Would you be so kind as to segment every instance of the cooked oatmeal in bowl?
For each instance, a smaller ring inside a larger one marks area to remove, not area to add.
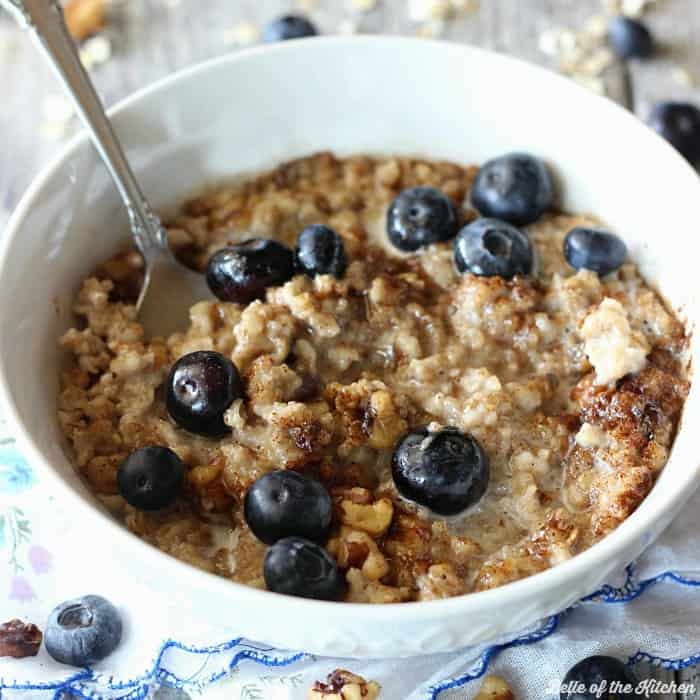
[[[57,414],[77,468],[92,490],[130,530],[170,555],[234,581],[305,597],[376,603],[433,600],[493,588],[558,565],[593,545],[623,522],[645,498],[668,457],[689,387],[686,331],[629,261],[623,242],[590,217],[558,212],[550,174],[537,158],[513,153],[480,167],[397,157],[339,157],[324,152],[284,164],[267,173],[215,189],[186,203],[168,223],[169,242],[182,261],[205,273],[214,295],[192,307],[190,326],[167,338],[146,338],[133,305],[140,286],[142,261],[132,250],[106,261],[83,284],[73,306],[80,323],[60,339],[71,360],[63,374]]]

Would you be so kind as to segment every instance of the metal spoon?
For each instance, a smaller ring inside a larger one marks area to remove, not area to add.
[[[28,32],[64,86],[110,174],[127,209],[134,241],[144,260],[145,272],[143,284],[137,303],[139,318],[149,336],[164,335],[187,328],[189,308],[196,302],[211,296],[203,276],[187,268],[176,260],[168,246],[166,232],[159,219],[152,211],[138,183],[107,117],[94,87],[82,64],[63,17],[62,11],[56,0],[0,0],[0,6],[8,10]]]

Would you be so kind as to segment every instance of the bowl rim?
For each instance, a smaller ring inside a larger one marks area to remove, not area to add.
[[[22,421],[9,388],[4,358],[0,356],[0,403],[20,449],[35,466],[57,486],[58,492],[79,512],[78,519],[92,517],[119,551],[136,550],[140,559],[152,560],[152,566],[171,573],[190,588],[213,587],[218,595],[234,598],[244,597],[252,604],[264,605],[271,615],[294,603],[297,614],[332,613],[336,619],[353,617],[360,611],[372,610],[373,622],[386,623],[409,614],[413,621],[441,618],[457,611],[463,614],[471,608],[493,605],[504,596],[525,600],[557,588],[594,566],[597,561],[623,551],[644,533],[645,528],[675,507],[681,507],[700,485],[697,481],[700,465],[685,472],[685,479],[679,480],[674,490],[660,492],[653,511],[649,509],[647,499],[616,529],[591,547],[562,563],[527,577],[490,589],[439,600],[382,604],[323,601],[286,596],[234,582],[190,565],[145,542],[112,517],[68,486],[42,455],[30,429]],[[226,64],[244,63],[271,54],[283,54],[325,45],[339,51],[350,46],[388,44],[398,50],[420,46],[432,51],[447,51],[462,55],[463,59],[502,63],[530,72],[551,83],[557,91],[583,93],[596,109],[615,110],[629,122],[629,129],[657,140],[676,160],[678,166],[697,179],[700,193],[700,179],[695,171],[675,150],[634,114],[606,98],[591,92],[556,72],[521,59],[486,49],[454,42],[407,37],[380,36],[336,37],[330,36],[265,45],[224,54],[179,70],[136,91],[107,110],[110,118],[137,109],[141,101],[171,87]],[[0,281],[10,261],[10,250],[37,198],[67,160],[82,148],[90,146],[87,133],[82,128],[35,177],[11,215],[0,243]]]

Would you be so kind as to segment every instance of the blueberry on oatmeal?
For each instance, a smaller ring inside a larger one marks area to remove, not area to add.
[[[336,562],[328,552],[317,544],[299,537],[290,537],[280,540],[269,548],[264,561],[264,576],[267,588],[273,592],[300,597],[327,600],[337,600],[342,596],[344,589],[344,581]]]
[[[610,22],[608,30],[608,38],[611,46],[617,56],[623,59],[637,58],[644,59],[651,57],[654,52],[654,41],[649,29],[642,23],[634,19],[622,15],[616,17]]]
[[[637,679],[629,668],[621,661],[613,657],[600,655],[584,658],[571,668],[566,675],[562,684],[563,688],[560,694],[560,700],[593,700],[600,697],[601,688],[609,688],[614,683],[618,688],[631,687],[611,694],[604,691],[603,697],[609,700],[620,700],[634,695]]]
[[[692,164],[700,164],[700,109],[694,104],[682,102],[661,102],[654,107],[648,119],[649,125],[671,144]]]
[[[77,599],[67,601],[57,606],[51,613],[48,620],[44,637],[44,641],[47,652],[58,662],[72,666],[83,667],[104,659],[114,651],[120,643],[122,634],[122,622],[120,614],[112,603],[99,595],[88,595]]]
[[[273,544],[283,538],[293,536],[303,537],[312,541],[321,542],[326,538],[331,524],[332,506],[329,494],[320,482],[290,470],[281,470],[264,474],[247,491],[244,502],[244,514],[246,522],[255,536],[266,544]]]
[[[471,189],[471,202],[482,216],[501,219],[516,225],[526,225],[534,222],[553,204],[554,188],[550,172],[543,161],[530,155],[522,153],[512,153],[489,161],[480,168]]]
[[[241,382],[238,370],[233,362],[218,352],[210,351],[197,351],[183,356],[172,367],[167,382],[166,406],[170,415],[179,426],[191,432],[209,437],[219,437],[228,432],[223,416],[232,403],[242,395]]]
[[[138,510],[151,511],[162,509],[172,504],[182,491],[185,474],[185,466],[176,454],[168,448],[159,446],[149,446],[135,449],[120,465],[117,474],[117,484],[120,495],[131,505]]]
[[[278,18],[270,22],[265,28],[263,34],[263,40],[268,43],[271,43],[314,36],[318,34],[316,27],[310,20],[302,16],[289,14]]]
[[[594,228],[576,227],[567,234],[564,240],[564,254],[568,263],[577,270],[584,269],[596,272],[602,276],[615,271],[624,263],[627,253],[626,245],[619,237],[602,229]]]
[[[312,277],[318,275],[329,274],[342,279],[347,266],[347,262],[343,240],[333,229],[323,225],[312,225],[305,228],[299,236],[295,250],[295,258],[298,271]]]
[[[404,190],[394,199],[387,212],[387,232],[390,242],[401,251],[412,252],[431,244],[452,239],[456,235],[458,227],[458,219],[454,204],[444,193],[433,187],[420,186]]]
[[[428,508],[439,515],[456,515],[479,501],[485,492],[489,482],[489,459],[479,444],[472,436],[464,434],[455,428],[449,427],[432,432],[427,428],[419,428],[406,435],[397,445],[392,456],[392,473],[395,485],[402,496]]]
[[[479,276],[496,276],[509,279],[517,275],[526,275],[531,272],[533,264],[533,253],[529,238],[520,230],[506,222],[495,219],[481,218],[470,223],[459,232],[454,244],[454,259],[457,270],[461,273],[469,273]]]
[[[254,238],[219,250],[209,260],[206,271],[206,281],[213,294],[223,301],[247,304],[264,296],[267,288],[282,285],[294,276],[294,255],[291,249],[279,242],[271,239]]]

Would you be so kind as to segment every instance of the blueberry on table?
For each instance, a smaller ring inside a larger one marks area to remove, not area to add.
[[[294,276],[294,255],[291,249],[276,240],[255,238],[217,251],[208,262],[206,273],[206,281],[213,294],[224,301],[246,304],[263,297],[267,288],[283,284]]]
[[[161,509],[171,505],[182,492],[185,474],[185,466],[176,454],[168,448],[159,446],[149,446],[133,450],[118,468],[117,479],[118,490],[122,497],[137,510],[152,511]]]
[[[287,595],[324,600],[337,600],[342,596],[344,588],[343,578],[334,559],[327,551],[317,544],[299,537],[290,537],[280,540],[270,547],[264,561],[264,576],[267,588],[271,591]]]
[[[402,496],[428,508],[439,515],[455,515],[477,503],[485,493],[489,479],[489,459],[477,441],[471,436],[449,427],[433,432],[424,427],[410,432],[397,444],[392,457],[392,476],[397,489]]]
[[[570,231],[564,239],[564,255],[568,263],[577,270],[585,269],[597,272],[601,277],[618,269],[624,263],[627,253],[626,245],[619,237],[602,229],[578,227]]]
[[[629,668],[618,659],[607,656],[598,655],[586,658],[579,662],[570,669],[563,680],[559,700],[623,700],[623,698],[635,697],[634,690],[638,681]],[[612,684],[620,690],[616,692],[601,691],[601,687],[610,690]]]
[[[387,232],[390,242],[398,249],[407,252],[415,251],[430,244],[455,238],[458,228],[458,219],[455,207],[451,200],[437,188],[420,186],[405,190],[396,197],[391,204],[387,213]]]
[[[454,258],[457,269],[460,273],[469,273],[480,276],[497,276],[508,279],[518,275],[526,275],[531,272],[533,265],[533,253],[531,244],[527,235],[507,222],[490,218],[481,218],[470,223],[459,232],[454,242]]]
[[[259,478],[247,491],[244,501],[244,517],[253,534],[264,543],[273,544],[284,537],[297,536],[321,543],[326,537],[330,527],[332,515],[332,503],[328,492],[320,482],[290,470],[281,470],[268,473]]]
[[[268,43],[272,43],[280,41],[316,36],[318,32],[314,24],[309,20],[302,16],[289,14],[278,18],[270,22],[265,28],[263,34],[263,40]]]
[[[197,351],[183,356],[172,367],[167,382],[166,407],[173,420],[181,427],[193,433],[209,437],[219,437],[228,432],[223,415],[234,401],[242,396],[241,382],[238,370],[232,361],[218,352],[210,351]]]
[[[616,55],[623,59],[637,58],[644,59],[651,57],[654,52],[654,42],[651,33],[643,23],[622,15],[614,18],[610,23],[608,29],[608,38],[611,46]]]
[[[692,164],[696,165],[700,163],[700,109],[691,103],[677,102],[661,102],[654,107],[649,117],[648,124],[672,145]]]
[[[482,216],[500,219],[518,225],[525,225],[534,222],[552,205],[554,197],[554,188],[551,174],[542,160],[524,153],[511,153],[487,162],[479,170],[472,186],[471,193],[472,204]]]
[[[347,265],[344,244],[339,234],[329,227],[322,225],[312,225],[305,228],[298,237],[295,253],[297,270],[311,277],[318,275],[329,274],[339,278],[344,275]]]
[[[97,595],[89,595],[59,604],[50,614],[45,631],[44,641],[47,652],[58,662],[72,666],[83,667],[104,659],[114,651],[120,642],[122,634],[122,621],[118,610],[106,599]]]

